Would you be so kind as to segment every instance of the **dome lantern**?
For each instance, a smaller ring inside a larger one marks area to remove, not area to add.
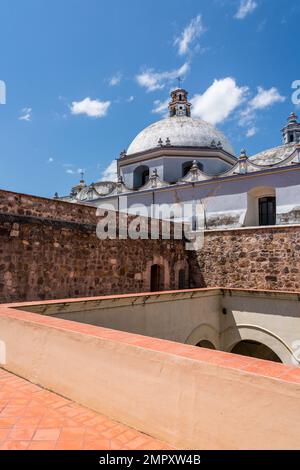
[[[226,152],[234,156],[234,151],[224,134],[209,123],[203,120],[191,117],[191,108],[192,104],[188,101],[188,93],[185,89],[181,88],[179,83],[179,87],[175,89],[171,92],[171,100],[169,103],[169,116],[155,122],[141,131],[134,139],[128,147],[126,156],[128,160],[132,155],[146,152],[159,148],[169,151],[177,147],[182,147],[205,148],[213,150]]]
[[[298,119],[297,115],[293,112],[289,115],[287,125],[282,129],[283,139],[285,144],[293,144],[297,143],[300,136],[300,124],[297,119]]]
[[[189,103],[187,98],[188,94],[188,92],[182,88],[177,88],[171,92],[171,101],[168,106],[169,110],[169,115],[170,117],[177,116],[183,116],[190,117],[191,113],[191,103]]]

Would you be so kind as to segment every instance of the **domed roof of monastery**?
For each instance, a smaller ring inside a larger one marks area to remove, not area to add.
[[[283,161],[287,158],[296,150],[297,144],[291,143],[265,150],[249,158],[254,163],[260,165],[273,165],[279,163]]]
[[[223,133],[210,124],[202,120],[192,118],[189,116],[176,116],[176,115],[158,121],[147,127],[138,134],[131,143],[127,151],[127,155],[143,152],[157,147],[160,138],[164,146],[168,138],[171,146],[192,147],[211,147],[212,141],[216,144],[221,143],[223,149],[234,156],[234,151],[231,145]]]

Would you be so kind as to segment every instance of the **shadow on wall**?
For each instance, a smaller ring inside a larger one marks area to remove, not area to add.
[[[203,259],[202,261],[200,257],[198,257],[198,253],[194,251],[187,251],[188,264],[189,268],[189,287],[192,288],[203,288],[208,287],[205,281],[202,271],[204,264]]]
[[[254,317],[248,319],[246,324],[241,315],[236,316],[235,309],[223,308],[223,313],[220,319],[220,342],[221,350],[244,356],[276,362],[290,363],[291,359],[291,352],[287,344],[272,331],[266,329],[260,321],[255,321]]]
[[[267,346],[263,344],[256,341],[248,340],[242,340],[234,346],[230,352],[236,354],[256,358],[282,363],[282,362],[276,353]]]
[[[202,348],[218,350],[244,356],[276,362],[285,363],[290,363],[291,352],[286,344],[269,331],[263,329],[259,324],[251,326],[237,323],[232,312],[223,308],[223,314],[220,320],[220,330],[218,330],[212,325],[207,323],[203,323],[194,329],[187,339],[185,343],[197,346]]]

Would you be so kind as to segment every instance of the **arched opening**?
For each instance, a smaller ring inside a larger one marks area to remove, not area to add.
[[[276,195],[274,187],[257,187],[252,189],[248,192],[247,199],[247,211],[245,219],[245,225],[248,226],[271,225],[276,225]]]
[[[281,360],[275,352],[267,346],[262,343],[256,341],[248,340],[242,340],[234,346],[231,352],[234,354],[262,359],[275,362],[282,362]]]
[[[186,176],[190,170],[193,164],[193,161],[189,161],[182,164],[182,177]],[[197,162],[198,167],[201,171],[203,170],[203,166],[202,163]]]
[[[202,347],[203,348],[216,350],[215,345],[214,347],[213,343],[208,340],[203,340],[199,342],[195,345],[198,347]]]
[[[151,266],[150,283],[150,288],[151,292],[156,292],[160,291],[164,289],[164,267],[157,264],[155,264]]]
[[[149,178],[149,167],[145,165],[141,165],[134,170],[133,177],[133,183],[134,189],[137,189],[143,186],[148,182]]]
[[[178,275],[178,289],[185,289],[186,285],[186,278],[185,269],[180,269]]]

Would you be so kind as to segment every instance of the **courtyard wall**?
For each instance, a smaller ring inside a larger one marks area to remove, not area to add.
[[[96,236],[96,225],[98,220],[95,207],[88,206],[4,191],[0,191],[0,301],[5,302],[26,300],[51,299],[100,295],[128,292],[150,291],[150,270],[152,264],[158,264],[164,267],[165,276],[164,289],[173,289],[179,275],[174,271],[187,264],[183,240],[153,240],[149,239],[101,240]]]
[[[221,287],[250,288],[259,289],[300,291],[300,225],[288,225],[284,226],[259,227],[205,231],[204,246],[195,254],[191,254],[190,263],[195,286],[212,287],[220,286]]]
[[[127,293],[146,292],[150,290],[150,272],[152,264],[158,264],[163,267],[164,275],[163,289],[177,289],[179,282],[178,274],[181,269],[186,269],[186,287],[218,287],[300,291],[300,225],[294,225],[215,230],[205,231],[204,246],[196,252],[187,252],[183,240],[163,240],[161,236],[156,240],[147,239],[99,240],[96,235],[97,218],[95,207],[4,191],[0,191],[0,302],[31,300],[40,300]]]

